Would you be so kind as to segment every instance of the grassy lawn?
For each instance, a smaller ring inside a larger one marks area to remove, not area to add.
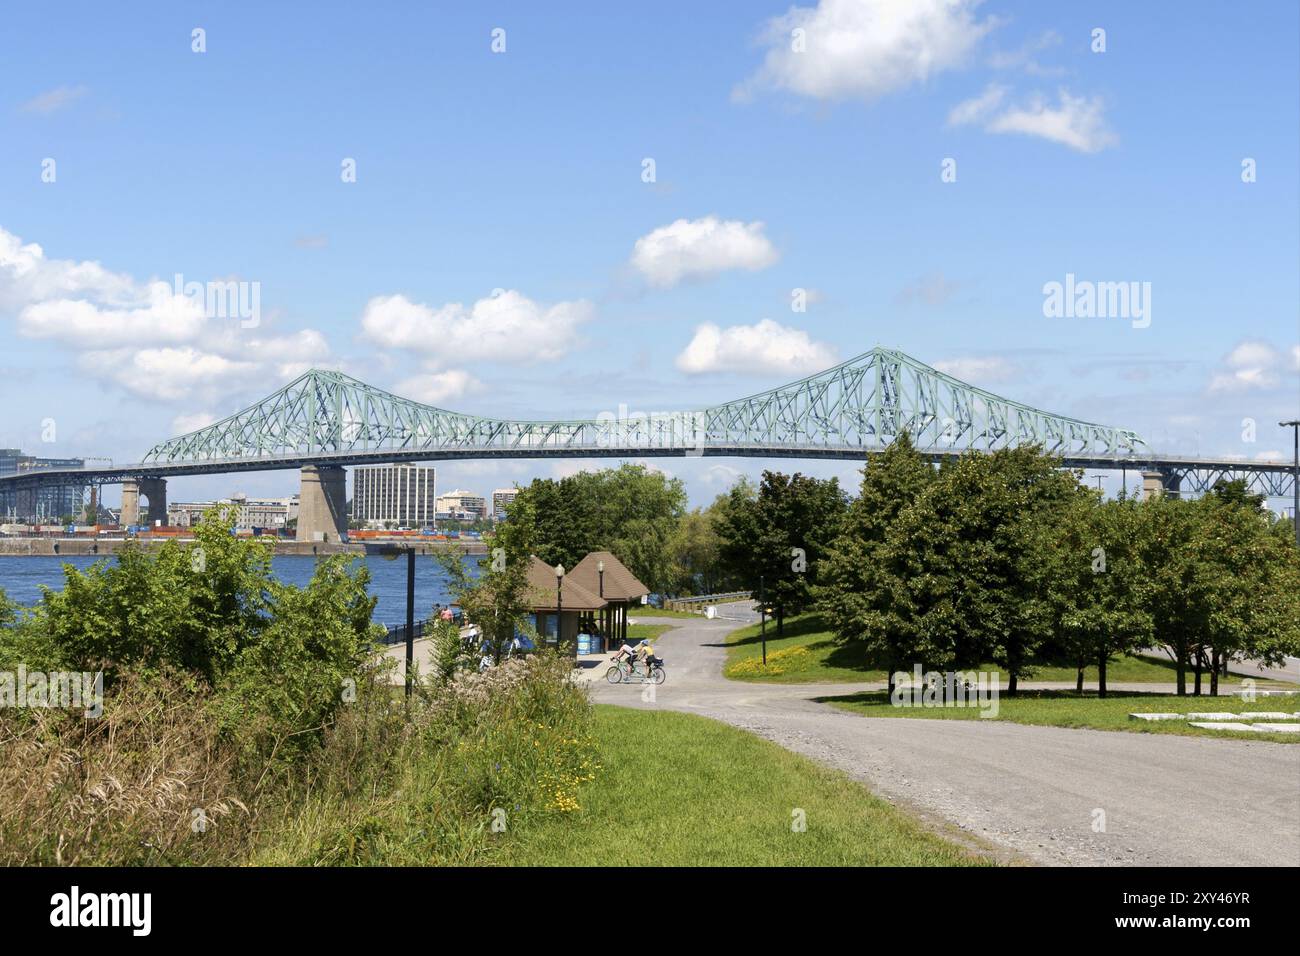
[[[870,717],[915,717],[931,719],[967,719],[1000,720],[1024,724],[1134,732],[1210,736],[1300,744],[1300,734],[1208,730],[1189,726],[1186,721],[1146,721],[1129,719],[1129,713],[1151,712],[1178,713],[1198,712],[1243,713],[1268,711],[1294,713],[1300,710],[1300,697],[1266,697],[1249,704],[1236,697],[1179,697],[1170,695],[1112,692],[1104,700],[1087,691],[1081,698],[1072,691],[1021,691],[1016,698],[999,696],[997,718],[979,718],[979,708],[894,707],[884,691],[818,699],[824,702]]]
[[[768,666],[763,669],[758,624],[731,633],[724,672],[731,679],[755,682],[788,683],[884,681],[888,676],[875,662],[868,659],[859,645],[836,645],[816,614],[805,614],[786,620],[784,638],[775,639],[775,624],[769,620],[767,630]],[[1177,679],[1173,663],[1162,657],[1131,656],[1125,655],[1110,660],[1107,669],[1107,682],[1172,683]],[[1032,674],[1021,678],[1030,681],[1075,682],[1075,667],[1049,663],[1036,664]],[[1085,682],[1097,682],[1097,666],[1085,668]],[[985,663],[975,670],[997,670],[995,665]],[[1258,681],[1258,687],[1271,686],[1276,682]],[[1187,678],[1190,689],[1193,677],[1189,670]],[[1234,677],[1226,680],[1235,684],[1238,678]],[[1203,679],[1208,690],[1208,675]]]
[[[751,625],[729,634],[725,676],[738,680],[781,683],[885,681],[887,674],[866,659],[861,646],[836,646],[816,615],[807,614],[787,619],[784,628],[785,636],[777,639],[774,621],[767,624],[768,669],[762,670],[762,645],[760,639],[760,624]]]
[[[649,640],[652,644],[661,635],[673,627],[668,624],[640,624],[628,623],[628,642],[634,644],[641,640]]]
[[[946,841],[847,777],[762,739],[710,719],[680,713],[633,710],[601,704],[595,715],[601,770],[578,792],[579,811],[540,824],[504,846],[496,861],[513,865],[696,865],[749,866],[980,865],[990,860]],[[792,831],[795,810],[803,810],[807,830]]]

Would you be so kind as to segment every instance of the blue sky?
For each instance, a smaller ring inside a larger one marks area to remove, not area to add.
[[[1300,410],[1300,7],[1293,3],[1050,3],[830,0],[804,7],[751,3],[401,5],[202,3],[20,5],[7,10],[0,40],[0,446],[135,461],[153,442],[239,409],[315,363],[454,410],[534,418],[691,408],[777,385],[882,343],[975,383],[1051,411],[1135,429],[1165,453],[1270,457],[1291,447],[1275,422]],[[1083,280],[1150,283],[1150,322],[1045,317],[1043,286],[1070,273]],[[149,287],[175,277],[258,283],[258,326],[193,314]],[[582,466],[576,463],[446,463],[438,483],[483,491]],[[696,504],[772,462],[659,460],[658,466],[685,479]],[[296,491],[292,473],[176,480],[171,498]],[[851,463],[796,466],[855,482]],[[792,289],[808,289],[807,311],[791,310]],[[193,29],[205,30],[206,52],[193,52]],[[1242,441],[1245,418],[1258,422],[1255,441]],[[941,179],[945,159],[955,160],[956,181]]]

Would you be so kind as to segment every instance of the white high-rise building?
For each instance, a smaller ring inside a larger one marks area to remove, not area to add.
[[[421,528],[433,526],[437,509],[435,468],[408,464],[357,467],[353,474],[352,520],[374,527],[383,527],[390,523],[396,527]]]
[[[507,506],[514,501],[518,494],[519,489],[515,488],[496,489],[492,495],[492,512],[494,521],[500,521],[505,519]]]
[[[485,518],[487,513],[486,499],[465,490],[457,489],[438,496],[437,501],[437,512],[441,515],[453,520],[475,520]]]

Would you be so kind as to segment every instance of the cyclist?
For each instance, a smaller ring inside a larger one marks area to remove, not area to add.
[[[635,646],[624,643],[611,659],[616,663],[623,658],[627,659],[634,671],[636,663],[648,664],[648,660],[653,656],[653,649],[646,640],[641,640]],[[648,665],[645,670],[648,672]]]

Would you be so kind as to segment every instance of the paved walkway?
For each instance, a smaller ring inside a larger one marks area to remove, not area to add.
[[[967,721],[864,717],[817,703],[813,698],[879,688],[880,684],[755,685],[722,678],[726,636],[737,621],[646,618],[646,622],[680,624],[656,640],[656,650],[665,658],[668,679],[647,702],[642,685],[608,685],[602,661],[584,670],[595,701],[642,708],[661,707],[713,717],[755,733],[852,775],[885,797],[1036,863],[1060,865],[1300,865],[1300,745],[1176,736],[1027,726],[999,721]],[[1105,812],[1105,832],[1093,832],[1097,809]],[[1144,689],[1154,685],[1116,685],[1116,689]]]

